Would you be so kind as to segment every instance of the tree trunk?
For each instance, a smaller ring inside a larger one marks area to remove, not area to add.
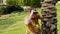
[[[56,18],[57,14],[56,10],[57,12],[57,10],[55,6],[57,2],[56,0],[42,0],[41,4],[42,2],[41,9],[41,13],[43,17],[42,21],[41,19],[42,23],[42,34],[57,34],[57,16]]]

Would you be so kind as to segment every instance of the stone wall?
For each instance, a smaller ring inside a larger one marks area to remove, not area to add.
[[[42,21],[42,34],[57,34],[57,10],[55,6],[57,1],[55,0],[46,0],[42,1],[41,11],[43,18],[41,21]]]

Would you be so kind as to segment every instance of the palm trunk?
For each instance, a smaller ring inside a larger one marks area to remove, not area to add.
[[[42,0],[41,11],[41,15],[42,13],[43,19],[41,20],[42,22],[42,34],[57,34],[57,16],[56,18],[57,14],[56,10],[57,12],[57,10],[55,6],[57,1],[55,0]]]

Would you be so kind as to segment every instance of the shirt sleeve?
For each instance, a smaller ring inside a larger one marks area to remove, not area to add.
[[[25,20],[25,24],[29,24],[30,20],[31,19],[27,18]]]

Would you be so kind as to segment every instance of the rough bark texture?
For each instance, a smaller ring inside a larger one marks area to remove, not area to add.
[[[56,18],[57,15],[57,11],[56,13],[57,10],[55,6],[57,1],[55,0],[42,0],[41,11],[43,18],[41,21],[42,21],[42,34],[57,34],[57,16]]]

